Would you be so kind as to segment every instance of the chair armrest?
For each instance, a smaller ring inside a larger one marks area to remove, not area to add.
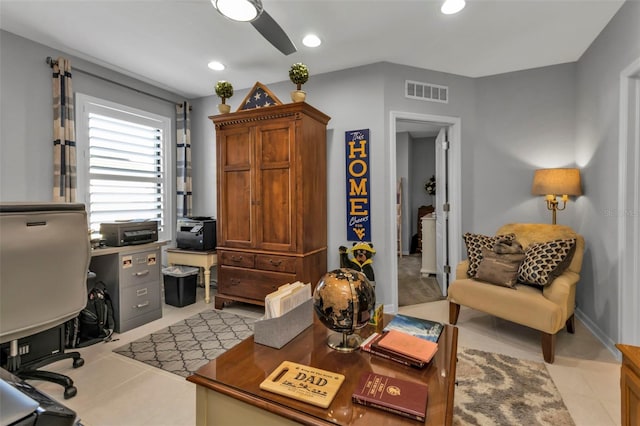
[[[466,259],[462,261],[456,266],[456,274],[454,279],[464,279],[468,278],[468,274],[467,274],[469,266],[469,261],[470,260]]]
[[[575,291],[576,285],[580,277],[579,275],[568,270],[559,276],[543,289],[543,295],[549,300],[562,307],[567,318],[573,314],[575,306]]]

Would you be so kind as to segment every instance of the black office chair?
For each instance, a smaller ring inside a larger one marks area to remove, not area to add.
[[[64,352],[64,343],[58,353],[21,363],[21,356],[28,355],[29,345],[20,345],[21,339],[28,339],[35,335],[58,327],[62,330],[65,322],[77,316],[87,303],[86,281],[90,257],[90,249],[86,211],[83,204],[35,203],[0,203],[0,344],[8,342],[9,351],[4,368],[23,379],[33,379],[50,381],[64,386],[64,399],[74,397],[77,391],[71,378],[62,374],[38,370],[42,366],[67,358],[72,358],[74,369],[85,364],[79,352]]]

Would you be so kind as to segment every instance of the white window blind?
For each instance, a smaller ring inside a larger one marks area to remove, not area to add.
[[[119,108],[95,102],[86,102],[81,106],[82,120],[78,134],[78,144],[83,146],[84,167],[79,163],[79,184],[84,190],[84,199],[89,216],[91,230],[98,231],[101,223],[128,220],[158,220],[159,235],[166,236],[169,198],[168,194],[167,157],[168,119],[164,120],[140,112],[126,111],[126,107],[119,106]],[[81,173],[81,168],[86,169]]]

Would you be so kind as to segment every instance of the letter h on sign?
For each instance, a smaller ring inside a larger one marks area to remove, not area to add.
[[[346,175],[347,179],[346,186],[347,218],[347,241],[370,241],[370,177],[369,168],[369,129],[363,129],[345,132],[346,148]]]

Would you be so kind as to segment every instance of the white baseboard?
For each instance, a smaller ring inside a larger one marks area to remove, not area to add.
[[[614,356],[619,362],[622,359],[621,354],[615,346],[615,342],[607,335],[588,317],[579,309],[575,309],[575,314],[576,316],[585,326]]]

